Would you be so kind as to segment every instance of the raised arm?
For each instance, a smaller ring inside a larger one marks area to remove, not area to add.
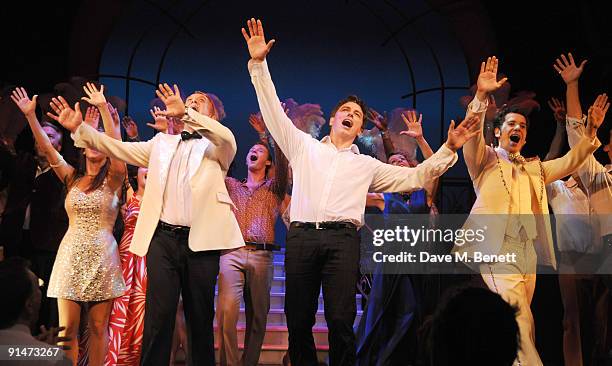
[[[392,154],[396,152],[392,141],[388,133],[388,121],[387,114],[388,113],[384,112],[384,116],[382,115],[372,108],[368,108],[367,118],[377,127],[380,132],[384,150],[386,158],[389,158]]]
[[[427,159],[433,155],[433,151],[424,137],[422,129],[422,114],[419,114],[418,120],[416,116],[416,111],[412,110],[401,114],[403,120],[407,127],[407,130],[399,132],[402,134],[415,138],[416,141],[425,159]]]
[[[66,163],[62,156],[55,149],[52,145],[47,135],[44,131],[37,118],[35,112],[37,97],[35,94],[31,100],[24,88],[16,88],[12,93],[11,98],[26,117],[28,124],[32,131],[35,140],[39,148],[44,154],[47,160],[54,171],[61,181],[65,182],[67,177],[71,177],[74,171],[73,167]]]
[[[249,53],[251,58],[248,64],[252,82],[254,86],[261,112],[267,127],[271,135],[289,160],[290,162],[303,150],[304,146],[312,140],[311,136],[299,130],[285,114],[278,97],[267,66],[265,59],[275,41],[273,40],[266,43],[262,24],[260,20],[250,19],[247,23],[249,33],[242,27],[242,33],[248,46]]]
[[[425,161],[414,168],[395,166],[383,163],[375,160],[375,170],[373,180],[369,191],[380,192],[410,192],[419,189],[425,189],[430,192],[434,190],[432,186],[437,178],[453,166],[457,159],[456,150],[460,148],[468,141],[479,133],[479,120],[477,116],[472,116],[463,121],[455,128],[455,121],[451,121],[448,132],[448,139],[438,151]]]
[[[154,140],[143,142],[123,142],[112,138],[83,123],[82,115],[79,108],[79,103],[75,103],[75,110],[71,109],[65,100],[60,96],[56,103],[50,104],[56,114],[48,113],[48,116],[59,122],[65,128],[71,132],[71,136],[75,142],[75,146],[92,148],[110,156],[136,166],[147,167],[149,162],[149,158]]]
[[[168,117],[181,118],[185,125],[207,138],[215,147],[214,153],[222,167],[227,170],[234,158],[237,148],[235,138],[231,131],[219,122],[190,108],[186,108],[182,100],[178,86],[175,83],[172,90],[168,84],[160,84],[156,93],[166,106],[166,110],[161,110],[156,113]]]
[[[568,53],[567,57],[563,54],[558,58],[553,66],[562,78],[566,86],[567,117],[579,119],[582,118],[582,113],[579,96],[578,82],[579,78],[583,71],[587,60],[582,61],[579,67],[576,66],[574,59],[571,53]]]
[[[486,154],[486,146],[484,133],[483,131],[486,112],[490,95],[502,86],[507,81],[507,77],[497,81],[498,59],[494,56],[488,58],[486,62],[482,62],[477,82],[477,90],[475,98],[469,105],[467,109],[466,118],[473,116],[479,116],[480,132],[477,136],[466,143],[463,150],[463,153],[470,177],[474,179],[479,176],[484,167]]]
[[[555,133],[548,152],[544,160],[546,161],[557,158],[561,156],[561,152],[563,148],[564,143],[566,134],[565,127],[566,113],[565,104],[557,99],[553,97],[548,102],[549,106],[553,112],[556,123],[556,128]]]
[[[104,129],[106,135],[117,140],[121,141],[121,134],[118,111],[109,103],[108,103],[103,93],[104,91],[104,85],[101,85],[99,90],[92,82],[87,82],[83,89],[87,96],[81,99],[97,108],[100,114],[103,123]],[[122,178],[126,175],[127,169],[124,161],[118,159],[111,156],[110,163],[110,174],[113,176],[118,176]]]
[[[597,98],[595,103],[589,110],[589,116],[585,134],[576,145],[575,144],[567,154],[561,158],[543,162],[544,176],[546,184],[571,174],[577,170],[584,185],[589,186],[593,180],[594,176],[599,173],[607,174],[605,168],[598,163],[592,154],[601,144],[596,136],[597,130],[602,124],[610,104],[604,94]]]

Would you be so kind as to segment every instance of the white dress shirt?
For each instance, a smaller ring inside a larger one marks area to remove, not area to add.
[[[556,228],[557,244],[559,251],[571,251],[581,253],[596,253],[599,246],[591,245],[596,242],[593,237],[598,235],[598,228],[599,224],[596,215],[590,215],[592,210],[587,196],[571,176],[567,181],[558,180],[546,185],[548,201],[554,212],[556,223]]]
[[[435,154],[415,168],[393,166],[379,161],[369,156],[360,154],[356,145],[338,150],[328,135],[319,141],[295,127],[282,108],[269,72],[266,62],[250,64],[250,73],[264,121],[270,133],[289,161],[293,170],[293,190],[290,216],[292,221],[310,222],[347,221],[361,226],[368,191],[379,192],[408,192],[429,187],[433,182],[456,162],[458,155],[443,145]]]
[[[577,172],[583,184],[586,188],[590,205],[594,213],[598,215],[600,226],[600,236],[603,236],[612,234],[612,165],[604,166],[596,160],[592,153],[580,167]],[[583,119],[579,119],[568,117],[566,127],[570,148],[578,143],[585,134],[585,128],[584,123],[587,117],[583,115]]]
[[[190,186],[189,163],[192,150],[195,145],[199,143],[206,143],[201,139],[190,139],[185,141],[181,140],[172,158],[169,169],[164,192],[160,220],[169,224],[191,227],[192,219],[191,215],[192,203],[192,195]]]

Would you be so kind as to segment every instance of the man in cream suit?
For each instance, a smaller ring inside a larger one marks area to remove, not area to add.
[[[130,164],[149,168],[147,184],[130,249],[134,253],[141,256],[147,255],[148,278],[141,365],[168,365],[178,299],[182,290],[189,346],[187,365],[215,365],[213,329],[215,284],[219,269],[220,250],[242,247],[244,243],[238,224],[231,210],[233,204],[227,192],[224,179],[236,152],[236,141],[230,130],[215,120],[217,113],[213,102],[205,93],[195,92],[183,103],[177,85],[172,89],[166,84],[160,85],[157,93],[166,106],[163,115],[181,118],[186,129],[179,135],[158,134],[147,142],[122,142],[109,138],[83,123],[79,110],[64,109],[59,121],[71,132],[77,146],[93,148]]]
[[[516,365],[533,366],[542,364],[535,346],[534,322],[530,307],[535,287],[537,263],[556,267],[548,211],[545,185],[570,174],[577,169],[600,144],[596,137],[596,129],[600,126],[590,125],[588,133],[564,156],[558,159],[542,162],[537,159],[525,159],[519,154],[527,138],[527,118],[522,114],[509,112],[504,115],[495,129],[495,134],[499,141],[499,147],[493,148],[486,145],[482,133],[465,144],[463,154],[478,198],[463,229],[487,227],[485,242],[468,244],[454,247],[455,252],[466,252],[474,265],[474,253],[495,254],[515,253],[515,261],[480,263],[478,268],[487,286],[496,292],[517,309],[516,315],[520,334],[520,344]],[[493,57],[482,63],[477,83],[478,88],[475,98],[468,107],[467,115],[479,115],[482,124],[487,107],[489,95],[499,88],[507,79],[497,80],[498,59]]]

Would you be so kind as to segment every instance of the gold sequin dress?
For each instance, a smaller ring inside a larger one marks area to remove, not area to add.
[[[121,296],[125,292],[126,287],[123,279],[118,247],[112,232],[119,208],[119,200],[116,194],[107,186],[106,179],[101,187],[86,194],[75,185],[71,188],[66,197],[65,206],[69,219],[69,227],[60,245],[51,275],[47,295],[51,297],[85,302],[94,301],[101,301]]]

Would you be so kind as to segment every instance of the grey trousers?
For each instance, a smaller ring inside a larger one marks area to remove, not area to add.
[[[219,334],[219,361],[221,365],[233,365],[257,366],[266,330],[267,317],[270,306],[270,292],[273,275],[273,251],[251,250],[243,247],[231,251],[223,252],[220,258],[220,266],[218,282],[218,290],[217,319]],[[243,354],[240,360],[239,355],[237,329],[241,298],[244,298],[246,318],[246,325]]]

